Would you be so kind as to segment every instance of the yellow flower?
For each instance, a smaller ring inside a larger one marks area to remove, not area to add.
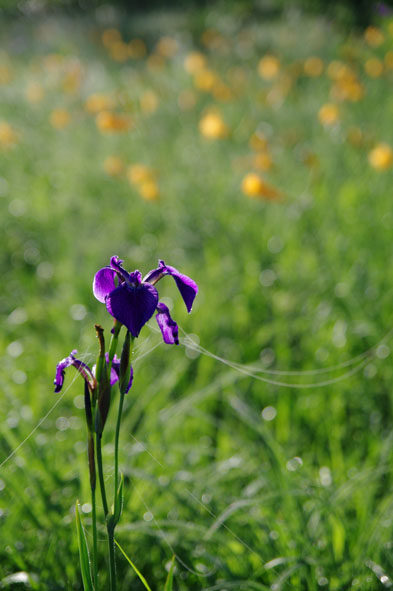
[[[226,102],[232,99],[232,92],[229,87],[225,84],[219,81],[213,85],[212,92],[213,96],[218,100],[224,102]]]
[[[384,59],[385,67],[390,70],[392,70],[393,68],[393,51],[389,50],[391,51],[387,51],[384,57]]]
[[[62,108],[58,108],[53,110],[50,115],[50,122],[52,126],[56,129],[63,129],[68,126],[71,120],[71,115],[67,110]]]
[[[376,78],[380,77],[383,73],[383,62],[380,60],[376,58],[369,58],[365,63],[364,67],[367,74],[369,76],[372,78]]]
[[[193,51],[187,55],[184,61],[184,67],[187,72],[191,74],[195,74],[203,70],[206,66],[206,57],[202,53],[197,51]]]
[[[156,53],[152,53],[148,58],[147,61],[147,65],[148,69],[154,72],[157,71],[162,70],[165,66],[165,58],[161,55]]]
[[[326,126],[330,126],[334,124],[338,121],[339,117],[339,111],[337,105],[333,103],[327,103],[321,107],[318,113],[318,117],[320,122]]]
[[[131,119],[128,115],[124,114],[120,114],[109,111],[101,111],[96,118],[96,122],[97,126],[101,132],[106,133],[112,133],[128,131],[130,128],[132,123]]]
[[[141,195],[145,200],[150,201],[156,201],[159,197],[159,191],[157,183],[151,179],[145,181],[140,184],[139,189]]]
[[[105,94],[96,93],[91,95],[86,99],[85,106],[86,110],[91,113],[97,113],[101,111],[110,110],[114,105],[114,101],[113,97]]]
[[[135,184],[140,184],[152,180],[154,177],[154,171],[149,167],[143,164],[138,163],[130,165],[127,170],[127,176],[130,183]]]
[[[267,138],[261,133],[257,131],[252,134],[252,135],[249,141],[249,144],[252,149],[256,151],[261,150],[266,150],[268,146]]]
[[[260,59],[258,66],[258,72],[261,77],[266,80],[272,80],[277,77],[280,69],[280,62],[278,58],[272,55],[266,55]]]
[[[18,134],[11,125],[4,121],[0,121],[0,146],[5,147],[5,148],[14,146],[18,142],[19,138]]]
[[[111,176],[120,176],[123,171],[124,167],[124,163],[122,159],[116,156],[110,156],[106,158],[103,164],[104,171]]]
[[[384,143],[380,143],[371,150],[368,155],[368,159],[371,166],[377,170],[386,170],[392,167],[393,161],[393,153],[392,149],[388,144]]]
[[[381,30],[373,26],[369,26],[365,31],[364,36],[367,43],[369,45],[372,47],[377,47],[383,43],[384,41],[384,35]]]
[[[111,56],[113,60],[121,63],[125,62],[129,57],[129,48],[128,44],[127,44],[122,41],[117,41],[110,45],[109,51]]]
[[[120,33],[117,29],[111,28],[103,31],[101,39],[102,39],[102,42],[105,47],[110,48],[113,44],[118,42],[121,41],[121,35]]]
[[[64,78],[62,82],[62,87],[63,91],[69,94],[75,94],[80,88],[83,76],[83,70],[81,65],[78,60],[72,60],[68,65]]]
[[[39,83],[35,82],[30,82],[26,88],[25,93],[25,94],[27,101],[33,104],[40,102],[43,99],[44,95],[44,91],[42,87]]]
[[[12,77],[11,72],[11,70],[8,65],[4,64],[0,64],[0,84],[6,84],[10,82]]]
[[[189,89],[185,89],[179,94],[178,101],[179,108],[186,111],[191,109],[195,107],[196,103],[196,97],[195,92]]]
[[[152,114],[157,110],[159,101],[157,95],[151,90],[146,90],[142,95],[140,99],[140,103],[142,111],[147,114]]]
[[[324,68],[323,61],[318,57],[312,57],[314,56],[307,58],[304,63],[304,73],[308,76],[313,77],[317,77],[321,75],[323,71],[323,66]]]
[[[216,139],[225,138],[228,134],[228,129],[219,112],[217,111],[209,111],[200,119],[199,124],[199,129],[201,134],[205,137],[209,139]]]
[[[176,40],[170,37],[165,36],[161,38],[158,42],[155,49],[157,53],[165,58],[169,58],[174,56],[177,52],[179,48]]]
[[[131,40],[128,44],[128,54],[130,58],[135,59],[141,58],[145,56],[147,51],[146,46],[146,45],[143,40],[136,38]]]
[[[275,188],[265,182],[258,174],[254,173],[248,173],[243,179],[241,187],[243,193],[247,196],[251,198],[256,198],[270,200],[276,200],[281,198],[281,193]]]
[[[207,69],[204,69],[197,71],[194,77],[194,84],[198,89],[206,92],[210,92],[219,79],[216,73],[211,70]]]
[[[255,155],[253,161],[255,168],[261,171],[267,171],[271,169],[273,165],[273,161],[270,155],[267,151],[262,151],[256,154]]]

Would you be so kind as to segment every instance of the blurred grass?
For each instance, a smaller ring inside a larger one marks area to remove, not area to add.
[[[89,18],[17,19],[2,29],[0,126],[1,264],[3,283],[0,299],[3,329],[0,339],[2,364],[1,463],[28,436],[26,443],[0,468],[0,577],[4,589],[22,588],[7,577],[21,571],[29,573],[32,589],[81,589],[73,510],[78,497],[89,519],[85,432],[80,400],[83,385],[68,372],[66,393],[52,413],[30,434],[57,400],[51,386],[56,362],[75,348],[91,363],[96,355],[93,322],[112,325],[104,307],[92,297],[91,282],[95,272],[117,253],[129,269],[150,270],[159,257],[196,279],[201,291],[189,317],[169,278],[158,285],[181,327],[217,356],[266,369],[304,371],[341,364],[379,343],[391,328],[391,163],[382,171],[369,165],[369,152],[381,143],[393,144],[391,82],[392,23],[387,19],[381,23],[382,40],[378,33],[345,37],[328,22],[290,11],[277,21],[264,21],[221,12],[218,8],[194,13],[157,12],[144,19],[120,21],[112,10],[100,10]],[[375,348],[355,375],[326,387],[290,389],[252,379],[189,347],[170,348],[161,345],[135,363],[135,384],[126,401],[121,462],[126,480],[126,506],[119,530],[119,543],[155,589],[162,589],[173,552],[178,558],[174,581],[178,589],[357,589],[372,591],[392,584],[391,381],[390,340]],[[109,111],[132,121],[130,130],[102,132],[85,102],[95,93],[103,93],[115,103]],[[194,50],[201,51],[221,88],[202,91],[183,63]],[[137,164],[151,167],[159,198],[147,201],[127,176],[127,167]],[[363,90],[359,101],[338,98],[332,63],[344,64],[348,83],[355,77]],[[134,59],[103,43],[103,33],[115,28],[123,44],[143,38],[147,54]],[[243,178],[252,171],[282,194],[280,200],[242,193]],[[225,125],[221,138],[209,139],[200,134],[200,120],[212,108]],[[273,380],[309,385],[345,374],[352,367],[307,377],[270,375]],[[258,170],[250,140],[256,133],[273,163],[268,171]],[[258,75],[259,60],[266,54],[279,58],[278,75],[269,81]],[[141,335],[136,358],[161,342],[153,324]],[[120,589],[143,589],[119,555]],[[317,118],[322,105],[333,103],[338,105],[338,119],[330,126]],[[108,422],[104,452],[108,479],[111,475],[113,424]],[[303,63],[312,55],[322,59],[322,75],[306,76]],[[107,157],[118,158],[124,169],[112,177],[103,167]],[[366,74],[365,65],[373,57],[383,64],[379,76]],[[53,127],[53,110],[66,110],[56,118],[65,128]]]

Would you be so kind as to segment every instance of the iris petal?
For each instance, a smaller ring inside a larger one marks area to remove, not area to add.
[[[106,267],[99,270],[96,274],[93,281],[93,293],[97,300],[105,304],[105,299],[108,294],[116,288],[115,280],[116,272],[115,270],[109,267]]]
[[[171,318],[168,307],[164,303],[159,303],[157,307],[157,314],[156,316],[157,322],[161,330],[164,342],[167,344],[179,344],[178,335],[178,326],[175,321]]]
[[[176,268],[165,265],[164,261],[160,260],[158,268],[151,271],[146,275],[143,281],[154,284],[158,281],[165,275],[171,275],[174,279],[178,288],[187,308],[188,312],[190,312],[192,308],[193,302],[198,292],[198,286],[191,278],[179,272]]]
[[[157,306],[158,298],[157,290],[151,285],[147,283],[137,287],[133,287],[123,284],[116,288],[107,296],[105,301],[108,312],[116,319],[128,328],[133,337],[137,337],[141,329],[152,316]]]

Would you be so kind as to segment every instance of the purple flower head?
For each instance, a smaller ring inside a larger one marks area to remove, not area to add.
[[[160,304],[158,300],[158,292],[154,286],[164,275],[171,275],[174,279],[189,313],[192,308],[193,302],[198,291],[197,284],[190,278],[173,267],[165,265],[164,261],[160,260],[158,268],[151,271],[142,279],[142,274],[137,270],[129,274],[122,266],[122,261],[117,256],[113,256],[110,261],[110,267],[104,267],[96,273],[93,283],[93,294],[100,302],[105,303],[107,310],[114,318],[127,327],[133,337],[138,337],[141,329],[157,310],[157,321],[162,333],[164,342],[168,344],[178,344],[178,329],[176,324],[170,316],[168,308],[164,304]]]
[[[119,360],[116,354],[115,354],[112,362],[110,380],[110,387],[117,383],[119,379],[120,369],[120,358]],[[133,368],[131,367],[130,379],[125,393],[128,393],[131,388],[133,380]],[[109,364],[109,354],[105,353],[106,364]],[[95,376],[96,369],[96,365],[93,365],[92,372]]]
[[[70,366],[74,366],[83,378],[91,390],[94,390],[96,388],[97,384],[95,377],[92,371],[86,364],[75,357],[77,350],[73,350],[68,357],[65,358],[58,363],[56,369],[56,373],[54,381],[55,387],[55,393],[59,393],[63,387],[65,375],[65,369]]]

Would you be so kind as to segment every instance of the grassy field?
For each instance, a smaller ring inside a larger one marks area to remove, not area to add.
[[[136,342],[134,386],[126,398],[120,464],[126,480],[125,508],[117,538],[155,591],[162,590],[171,556],[176,553],[175,589],[180,591],[281,590],[379,590],[393,585],[392,366],[390,350],[392,333],[393,139],[393,21],[386,16],[379,27],[345,36],[332,23],[291,11],[275,21],[235,9],[231,12],[218,8],[193,13],[163,12],[124,18],[108,7],[86,17],[27,17],[1,24],[0,81],[0,191],[2,292],[0,447],[0,588],[46,591],[82,589],[74,521],[75,500],[80,500],[88,533],[91,515],[83,409],[83,385],[71,367],[62,394],[52,394],[55,364],[75,348],[89,364],[96,358],[95,321],[110,330],[111,318],[91,293],[92,276],[116,253],[127,269],[148,272],[160,257],[197,281],[200,291],[189,317],[171,279],[163,279],[158,289],[181,327],[181,346],[165,346],[152,319]],[[140,591],[144,586],[119,554],[119,591]],[[103,441],[107,482],[112,481],[114,414],[110,413]],[[104,531],[98,545],[104,561]],[[100,588],[109,589],[103,573]]]

